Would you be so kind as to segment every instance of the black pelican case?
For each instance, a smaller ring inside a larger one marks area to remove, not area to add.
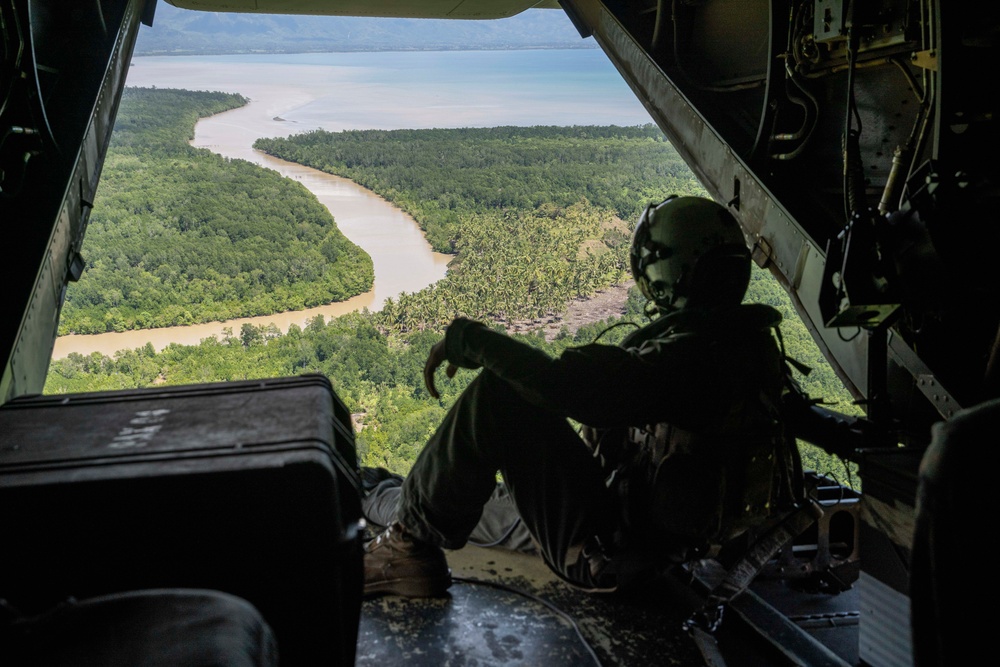
[[[82,598],[122,591],[155,588],[196,588],[221,590],[241,597],[254,604],[274,630],[283,665],[354,665],[362,586],[360,485],[350,415],[322,374],[287,378],[20,398],[0,406],[0,598],[23,613],[37,612],[69,597]]]

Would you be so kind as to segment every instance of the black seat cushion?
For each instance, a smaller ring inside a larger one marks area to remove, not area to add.
[[[113,667],[269,667],[278,665],[277,647],[271,627],[249,602],[235,596],[215,591],[178,589],[127,592],[82,600],[69,600],[40,615],[12,619],[0,633],[0,664],[11,666],[80,667],[88,666]]]

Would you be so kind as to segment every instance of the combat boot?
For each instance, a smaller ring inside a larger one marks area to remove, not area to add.
[[[416,539],[399,522],[395,522],[366,546],[364,556],[364,597],[384,594],[399,595],[407,597],[443,597],[451,584],[451,574],[444,553],[439,547]]]

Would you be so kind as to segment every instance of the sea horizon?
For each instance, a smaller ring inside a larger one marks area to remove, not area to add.
[[[189,90],[217,90],[284,101],[268,107],[269,118],[279,117],[286,124],[278,134],[298,133],[322,128],[331,132],[352,129],[412,129],[513,126],[643,125],[653,120],[600,49],[508,49],[500,50],[439,50],[138,56],[132,59],[126,86],[181,88]]]

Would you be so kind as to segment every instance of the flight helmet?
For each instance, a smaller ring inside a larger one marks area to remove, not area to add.
[[[630,254],[632,274],[638,286],[655,310],[670,311],[690,306],[705,307],[741,303],[750,280],[750,257],[740,226],[726,208],[707,198],[674,195],[659,203],[648,204],[634,230]]]

